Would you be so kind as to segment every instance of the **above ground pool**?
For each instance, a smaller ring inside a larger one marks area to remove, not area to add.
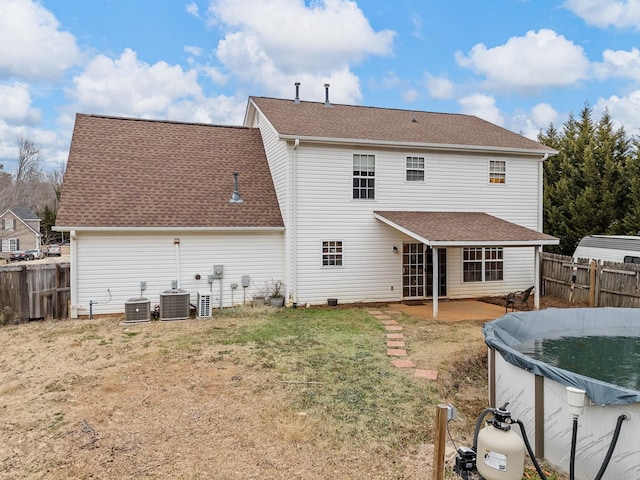
[[[573,418],[567,404],[566,386],[571,386],[586,391],[587,399],[583,413],[579,418],[576,455],[575,478],[579,480],[591,480],[595,478],[609,449],[618,417],[624,414],[629,418],[622,425],[613,455],[602,480],[640,479],[640,438],[635,431],[640,423],[640,309],[600,308],[589,309],[549,309],[532,312],[513,312],[485,325],[483,330],[489,350],[489,394],[491,406],[500,406],[507,402],[513,417],[524,422],[537,456],[568,472]]]

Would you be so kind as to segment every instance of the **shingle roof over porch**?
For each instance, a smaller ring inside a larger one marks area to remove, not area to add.
[[[408,211],[375,211],[374,215],[377,219],[406,234],[428,245],[437,247],[456,246],[528,246],[555,245],[560,242],[557,238],[501,219],[481,212],[430,212]]]

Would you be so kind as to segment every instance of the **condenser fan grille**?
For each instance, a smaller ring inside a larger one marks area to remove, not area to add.
[[[175,320],[188,319],[190,311],[190,297],[189,293],[183,290],[168,290],[160,294],[160,320]]]

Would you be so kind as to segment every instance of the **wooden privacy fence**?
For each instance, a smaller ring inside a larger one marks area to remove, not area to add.
[[[590,261],[586,259],[579,259],[575,260],[571,257],[547,253],[543,253],[541,257],[541,288],[543,295],[549,295],[560,298],[573,303],[586,304],[590,306],[633,307],[640,307],[640,265],[624,263]]]
[[[56,263],[54,264],[19,264],[0,267],[0,314],[2,314],[2,323],[9,323],[15,321],[27,322],[31,320],[50,318],[62,319],[68,317],[68,306],[70,298],[70,263]]]

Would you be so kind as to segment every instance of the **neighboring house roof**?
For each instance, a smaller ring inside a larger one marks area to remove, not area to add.
[[[485,213],[475,212],[427,212],[405,211],[375,211],[374,216],[381,221],[431,246],[480,246],[487,245],[510,246],[517,246],[556,245],[560,240],[554,237],[498,218]]]
[[[330,142],[363,143],[416,146],[450,149],[467,149],[483,151],[500,151],[542,155],[547,154],[553,155],[558,151],[474,116],[466,115],[333,104],[327,107],[323,103],[288,100],[260,97],[250,97],[245,123],[250,121],[252,109],[257,108],[268,120],[282,138],[301,139]]]
[[[0,218],[3,218],[7,213],[11,213],[20,220],[21,223],[25,225],[26,228],[32,231],[35,236],[40,237],[40,233],[35,227],[26,222],[39,222],[42,220],[27,207],[11,207],[0,214]],[[36,226],[40,224],[38,223]]]
[[[32,210],[27,207],[22,206],[12,207],[6,211],[10,211],[16,216],[25,221],[40,221],[40,218]]]
[[[199,229],[280,228],[284,226],[259,130],[246,128],[77,114],[56,222],[56,230],[87,228],[120,228],[133,229],[178,227]],[[239,191],[244,203],[230,203],[234,188],[233,172],[239,172]]]

